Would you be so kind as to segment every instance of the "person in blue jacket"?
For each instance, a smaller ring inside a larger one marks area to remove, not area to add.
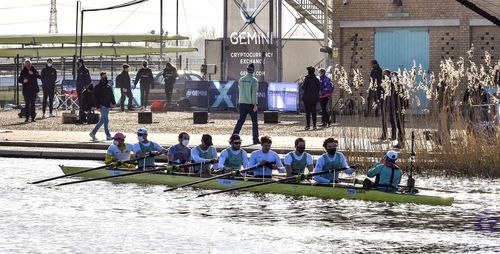
[[[369,177],[376,177],[375,183],[371,183],[372,180],[366,179],[364,185],[366,187],[372,187],[382,191],[389,192],[396,192],[402,176],[402,172],[396,162],[398,158],[398,154],[396,151],[390,150],[385,155],[383,159],[368,170],[367,175]]]

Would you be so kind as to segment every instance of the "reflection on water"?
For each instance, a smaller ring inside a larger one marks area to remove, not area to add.
[[[55,188],[27,185],[28,182],[61,174],[57,164],[96,166],[97,162],[0,158],[3,167],[0,182],[0,253],[159,253],[268,253],[272,252],[283,253],[393,253],[492,252],[500,252],[499,227],[496,223],[500,214],[500,180],[466,179],[419,178],[418,185],[448,189],[459,189],[452,207],[441,207],[407,204],[394,204],[341,200],[324,200],[308,197],[293,197],[247,193],[213,195],[197,199],[191,198],[202,191],[189,188],[167,193],[163,193],[163,187],[131,184],[115,184],[99,181]]]

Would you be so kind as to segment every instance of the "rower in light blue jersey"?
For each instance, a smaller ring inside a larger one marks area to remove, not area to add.
[[[389,192],[396,192],[402,176],[402,172],[396,164],[396,160],[399,158],[397,152],[391,150],[386,153],[383,159],[368,170],[367,175],[369,177],[376,177],[375,182],[376,183],[372,183],[366,179],[364,184],[382,191]]]
[[[250,167],[259,165],[263,165],[254,171],[254,177],[267,178],[272,178],[272,170],[277,170],[281,173],[286,173],[285,169],[277,153],[271,150],[272,138],[266,135],[260,138],[260,141],[262,149],[255,151],[251,153],[249,165]]]
[[[349,168],[343,153],[337,151],[338,141],[331,137],[324,140],[323,146],[326,151],[317,161],[314,171],[315,173],[329,170],[333,170],[334,172],[314,176],[313,178],[316,182],[321,183],[331,183],[338,182],[339,172],[345,170],[344,172],[348,174],[352,174],[353,170]]]
[[[309,153],[305,152],[305,140],[302,138],[297,138],[295,141],[295,151],[292,151],[287,154],[284,159],[285,168],[288,176],[300,174],[304,174],[306,167],[311,174],[313,170],[313,161],[312,157]]]
[[[167,150],[162,147],[158,144],[148,140],[148,132],[146,128],[140,128],[137,132],[138,143],[134,144],[134,152],[137,157],[143,157],[149,154],[152,155],[166,154]],[[146,167],[155,167],[155,157],[146,157],[148,158],[138,160],[138,169],[142,169]]]

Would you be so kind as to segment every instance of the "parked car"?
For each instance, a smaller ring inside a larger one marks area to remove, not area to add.
[[[172,101],[178,101],[180,98],[185,97],[185,87],[186,81],[203,81],[202,75],[198,73],[193,71],[179,70],[177,79],[173,89],[172,96]],[[160,72],[155,75],[154,80],[154,84],[152,92],[157,93],[161,90],[164,94],[164,80],[162,73],[164,73]]]

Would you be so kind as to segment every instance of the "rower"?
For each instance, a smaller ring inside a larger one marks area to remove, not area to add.
[[[146,128],[140,128],[137,132],[138,143],[134,144],[134,152],[137,157],[143,157],[147,155],[151,155],[155,156],[161,154],[166,154],[167,150],[162,147],[158,144],[154,142],[148,140],[148,132]],[[155,157],[146,157],[148,158],[138,160],[138,168],[143,169],[147,167],[155,167]]]
[[[196,163],[203,163],[202,165],[198,165],[194,167],[195,173],[199,173],[203,177],[209,177],[211,172],[212,164],[217,162],[217,152],[214,146],[213,148],[212,136],[208,134],[203,134],[201,140],[201,144],[191,149],[191,156],[192,160]],[[201,168],[201,173],[200,171]]]
[[[119,132],[114,135],[113,139],[113,143],[108,147],[107,152],[105,158],[105,164],[116,163],[112,166],[122,168],[129,168],[134,169],[136,165],[132,164],[123,164],[120,162],[130,160],[131,154],[134,150],[132,144],[125,143],[126,136],[123,133]]]
[[[247,169],[248,165],[248,156],[245,150],[241,149],[241,145],[242,141],[239,134],[232,134],[229,140],[230,147],[226,148],[221,152],[218,164],[218,170],[214,173],[227,173],[236,170],[240,170],[242,166]]]
[[[259,165],[263,165],[254,171],[254,177],[265,178],[271,178],[272,176],[273,170],[277,170],[281,173],[286,173],[285,169],[277,153],[271,150],[272,140],[270,136],[266,135],[260,138],[261,150],[257,150],[251,153],[250,158],[250,167]]]
[[[296,175],[305,173],[305,169],[307,168],[309,172],[313,172],[313,161],[312,157],[309,153],[305,152],[305,140],[299,137],[295,141],[295,151],[292,151],[287,154],[284,159],[284,163],[287,175],[288,176]]]
[[[398,159],[398,153],[392,150],[389,150],[380,162],[376,163],[373,167],[368,170],[367,175],[369,177],[376,177],[374,184],[370,179],[366,178],[363,184],[365,188],[376,188],[379,190],[387,192],[396,192],[402,176],[402,172],[396,164],[396,160]]]
[[[331,137],[324,140],[323,147],[326,151],[317,161],[314,171],[315,173],[330,170],[334,172],[314,176],[313,178],[316,182],[321,183],[334,183],[338,182],[339,173],[343,168],[345,173],[349,174],[353,174],[353,169],[349,168],[343,153],[337,151],[338,141]]]
[[[178,136],[178,144],[175,145],[171,147],[168,151],[168,159],[169,163],[178,164],[184,164],[191,161],[191,148],[187,147],[189,143],[190,137],[187,132],[181,132]]]

